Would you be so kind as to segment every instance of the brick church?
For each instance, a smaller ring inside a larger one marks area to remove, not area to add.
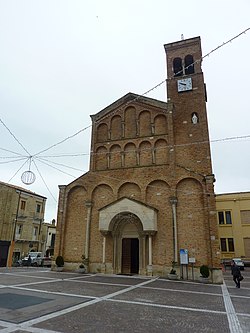
[[[200,37],[165,44],[167,68],[167,102],[161,101],[131,93],[127,94],[91,117],[92,123],[90,170],[68,185],[60,185],[55,256],[62,255],[65,261],[65,269],[73,270],[78,267],[83,254],[88,260],[88,271],[94,273],[156,275],[165,276],[169,273],[173,261],[177,263],[177,271],[180,275],[180,254],[183,250],[192,263],[195,278],[199,276],[199,267],[204,264],[211,268],[212,282],[221,282],[220,258],[213,183],[215,180],[212,171],[206,108],[206,91],[201,64],[202,55]]]

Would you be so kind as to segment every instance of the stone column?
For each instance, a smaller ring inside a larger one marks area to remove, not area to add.
[[[152,266],[152,235],[153,234],[149,233],[148,238],[148,259],[147,274],[150,276],[152,276],[152,269],[153,271]]]
[[[102,264],[105,264],[106,258],[105,259],[106,249],[106,235],[103,235],[103,251],[102,260]]]
[[[118,272],[117,254],[117,236],[115,235],[113,235],[113,270],[115,274],[119,273],[121,272]]]
[[[121,164],[123,168],[125,164],[125,152],[121,152]]]
[[[103,236],[103,242],[102,246],[103,244],[102,251],[102,260],[101,271],[102,273],[106,273],[106,239],[109,232],[107,231],[101,231],[101,232]]]
[[[123,121],[121,122],[122,130],[122,138],[126,137],[125,136],[125,122]]]
[[[177,234],[178,236],[177,223],[177,217],[176,213],[177,199],[176,197],[171,197],[170,200],[170,202],[172,206],[172,212],[173,230],[173,260],[176,262],[178,262],[178,239]]]
[[[91,212],[92,202],[86,200],[85,205],[87,208],[87,215],[86,228],[85,245],[85,258],[88,259],[89,259],[89,248],[90,232],[90,228]]]
[[[110,164],[111,154],[109,153],[106,154],[107,162],[107,168],[110,169]]]
[[[149,235],[149,259],[148,257],[149,262],[149,266],[152,266],[152,235]]]

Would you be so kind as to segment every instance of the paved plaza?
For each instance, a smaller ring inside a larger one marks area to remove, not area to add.
[[[199,333],[204,332],[233,333],[250,332],[250,268],[246,268],[243,274],[245,278],[240,289],[235,288],[230,271],[224,273],[225,284],[221,285],[204,284],[190,281],[172,281],[157,277],[130,276],[91,274],[81,274],[65,272],[57,272],[44,268],[19,267],[10,269],[0,268],[0,333],[16,332],[20,333],[29,332],[39,333],[80,332],[100,332],[104,333],[119,332],[144,332]]]

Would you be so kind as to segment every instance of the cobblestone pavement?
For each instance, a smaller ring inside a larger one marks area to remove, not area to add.
[[[216,285],[197,283],[185,281],[173,281],[156,277],[122,276],[118,275],[82,274],[63,272],[55,272],[45,268],[34,268],[19,267],[10,269],[0,268],[0,333],[17,332],[21,333],[28,332],[38,333],[81,332],[93,333],[132,332],[144,332],[199,333],[203,332],[226,333],[250,333],[250,268],[246,268],[241,289],[235,288],[230,271],[224,272],[224,285]]]

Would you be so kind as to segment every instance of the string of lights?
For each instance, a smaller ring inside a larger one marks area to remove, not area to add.
[[[158,186],[150,184],[147,185],[147,189],[152,189],[157,196],[165,196],[167,201],[168,200],[169,194],[171,191],[171,187],[167,186],[169,185],[163,181],[162,182],[162,186]],[[122,180],[113,176],[106,175],[102,173],[101,175],[98,173],[93,173],[92,172],[91,177],[96,177],[101,179],[101,183],[97,185],[100,186],[100,184],[106,184],[105,179],[110,179],[108,180],[117,181],[119,184]],[[205,192],[201,189],[200,191],[189,190],[191,189],[186,190],[174,189],[177,193],[189,196],[192,195],[202,195],[211,194]],[[48,163],[44,163],[47,165],[54,169],[55,169],[63,173],[65,173],[65,172],[59,169],[54,167]],[[198,211],[201,210],[197,208],[194,210]],[[140,194],[136,193],[135,197]],[[69,175],[75,178],[78,178],[71,175]],[[81,171],[86,172],[88,171],[81,170]],[[163,187],[163,182],[165,185],[165,187]],[[189,206],[187,206],[188,210]]]
[[[4,123],[1,118],[0,121],[4,127],[5,127],[15,140],[24,150],[29,156],[23,156],[17,153],[9,151],[10,152],[19,155],[23,157],[16,161],[20,161],[25,159],[25,161],[15,174],[10,180],[10,182],[25,164],[28,160],[32,160],[37,169],[41,177],[41,175],[34,160],[38,160],[37,158],[38,156],[43,157],[41,154],[47,151],[52,148],[57,146],[74,137],[91,127],[92,125],[86,127],[58,142],[45,149],[42,150],[35,154],[36,155],[31,156],[28,151],[10,130]],[[247,32],[250,28],[247,28],[239,34],[235,36],[226,42],[218,46],[212,50],[200,59],[198,60],[200,61],[211,54],[227,44],[232,42],[234,40]],[[148,90],[143,94],[138,96],[134,99],[127,103],[130,104],[138,100],[160,86],[167,81],[165,79],[156,85],[152,88]],[[250,135],[245,136],[241,136],[212,140],[209,142],[216,142],[236,140],[243,139],[249,139]],[[107,116],[111,116],[121,110],[121,109],[117,109],[112,113]],[[195,142],[195,143],[184,144],[186,145],[193,144],[197,144],[208,143],[206,142],[198,142],[200,143]],[[81,156],[84,154],[71,154],[68,156]],[[176,145],[173,147],[184,146],[182,145]],[[124,108],[128,105],[124,105],[123,105],[122,109]],[[51,193],[46,184],[47,190]],[[63,154],[65,158],[68,154]],[[7,149],[0,149],[3,150],[8,151]],[[10,163],[15,161],[8,161]],[[92,151],[90,154],[94,154]],[[83,155],[89,155],[88,153]],[[56,157],[52,155],[51,157]],[[75,176],[70,175],[73,177]],[[188,67],[191,65],[187,66]]]
[[[16,155],[22,156],[20,153],[14,152],[10,150],[4,148],[0,148],[0,150],[12,153]]]
[[[69,136],[62,140],[57,143],[56,143],[45,149],[33,155],[34,156],[40,155],[40,154],[49,150],[65,142],[70,139],[71,139],[84,131],[93,126],[91,125],[88,126],[80,130],[72,135]]]
[[[27,160],[27,157],[22,157],[24,158],[21,158],[9,161],[0,162],[0,164],[6,164],[20,161],[25,160],[23,159]]]
[[[242,35],[247,33],[250,29],[250,27],[246,29],[225,42],[224,42],[213,49],[205,55],[191,64],[190,64],[184,68],[187,68],[191,66],[192,66],[197,62],[199,62],[206,57],[210,56],[213,53],[222,47],[230,43],[234,40],[238,38]],[[89,125],[82,129],[81,129],[75,133],[56,143],[52,145],[47,148],[42,150],[32,156],[36,156],[42,154],[42,153],[51,149],[59,145],[76,136],[91,127],[93,125]],[[123,109],[127,107],[127,105],[138,100],[140,98],[146,95],[166,82],[166,78],[159,83],[141,95],[139,95],[135,98],[130,101],[129,101],[121,108]],[[2,124],[9,132],[18,143],[26,152],[30,156],[31,156],[27,150],[22,144],[4,123],[0,117],[0,121]],[[176,74],[168,79],[170,79],[175,77],[178,73],[174,73]],[[113,112],[116,113],[121,110],[119,109],[118,109]],[[110,117],[113,114],[109,114]]]
[[[76,177],[77,179],[77,177],[61,170],[59,168],[55,167],[52,165],[50,164],[53,162],[49,161],[49,163],[46,162],[42,159],[40,158],[36,160],[38,160],[38,161],[58,171],[71,177],[75,179]],[[63,165],[61,166],[68,167],[64,165]],[[71,168],[74,169],[76,168]]]
[[[35,161],[33,161],[35,168],[36,166],[37,171],[41,178],[43,183],[44,183],[45,186],[48,191],[53,199],[54,199],[55,202],[57,202],[57,201],[53,194],[50,190],[43,177],[39,170]]]
[[[12,182],[11,181],[23,167],[27,162],[29,159],[30,158],[26,158],[26,159],[19,169],[15,172],[13,176],[10,178],[8,182]]]
[[[147,95],[154,90],[159,87],[167,81],[167,79],[162,80],[162,81],[151,88],[144,93],[127,102],[119,108],[115,110],[107,115],[101,118],[102,122],[106,117],[111,117],[117,113],[117,112],[121,112],[125,109],[131,104],[134,103],[140,99]],[[203,59],[210,56],[213,53],[226,45],[234,40],[238,38],[242,35],[247,33],[250,29],[250,27],[249,27],[235,36],[219,45],[215,48],[213,49],[205,55],[183,68],[185,70],[197,63],[202,62]],[[168,80],[175,79],[177,75],[182,73],[183,69],[180,70],[173,75],[169,76]]]
[[[11,131],[5,124],[0,117],[0,121],[2,124],[10,134],[15,140],[24,150],[28,155],[30,155],[28,151],[27,150],[23,145],[16,137]]]
[[[154,150],[170,148],[171,149],[182,147],[195,145],[196,146],[201,144],[216,143],[230,141],[243,140],[250,139],[250,135],[242,135],[244,136],[224,137],[226,138],[214,139],[209,141],[207,140],[182,144],[175,144],[171,145],[167,144],[166,146],[162,147],[154,147]],[[104,155],[108,152],[95,152],[91,151],[90,153],[85,153],[69,154],[55,155],[39,156],[42,157],[50,158],[67,157],[78,156],[78,157],[82,156],[99,155]],[[144,148],[139,150],[141,151],[139,152],[148,151],[152,149],[153,148]],[[134,150],[130,150],[128,151],[129,153],[138,152],[137,148]],[[109,152],[111,154],[115,154],[118,152],[110,152],[110,147],[111,149],[112,145],[110,145]],[[144,142],[149,142],[146,138]],[[113,143],[116,145],[117,147],[117,143]]]
[[[211,143],[217,143],[231,141],[244,140],[248,140],[250,139],[250,135],[241,135],[243,136],[224,137],[226,138],[213,139],[209,141],[205,140],[205,141],[187,143],[183,144],[179,144],[169,145],[164,146],[164,149],[168,148],[175,148],[193,145],[197,145]],[[95,152],[91,151],[90,153],[77,153],[50,155],[40,155],[39,157],[43,158],[55,158],[74,157],[78,157],[94,155],[103,155],[107,153],[105,152]],[[0,162],[0,164],[3,163],[9,163],[17,161],[24,159],[28,159],[32,157],[32,160],[38,158],[38,157],[37,155],[31,156],[24,155],[20,155],[20,159],[4,162]],[[0,156],[0,159],[10,159],[15,158],[12,156]],[[152,148],[142,148],[144,149],[140,149],[140,152],[149,150]],[[163,149],[162,147],[155,147],[153,148],[157,151],[159,149]],[[135,152],[139,151],[135,149],[136,150],[129,150],[129,153]],[[144,140],[148,142],[147,138]],[[80,169],[76,169],[76,170],[81,171]],[[69,167],[73,169],[75,168],[71,167]],[[112,154],[112,152],[109,153]]]
[[[166,188],[157,186],[156,185],[148,184],[147,187],[149,189],[151,188],[156,193],[158,193],[157,196],[161,195],[164,196],[164,194],[167,198],[171,190],[171,189],[166,183]],[[207,193],[203,190],[199,191],[185,190],[176,189],[177,193],[189,196],[192,195],[202,195]],[[109,179],[114,180],[120,182],[121,180],[120,178],[116,178],[113,176],[106,175],[104,174],[100,175],[99,173],[94,173],[93,172],[92,177],[96,177],[101,178],[101,183],[105,184],[105,181],[103,182],[104,179]],[[53,166],[48,163],[43,162],[41,158],[38,158],[37,160],[58,171],[74,178],[78,178],[61,170],[60,169]],[[37,165],[35,163],[36,169],[37,169],[39,174],[50,194],[52,194],[52,193],[49,189],[49,188],[41,174],[39,170]],[[204,210],[204,208],[195,208],[194,210],[198,212]],[[70,168],[69,166],[64,166],[66,165],[61,164],[62,166]],[[83,170],[77,169],[82,172],[88,172]],[[189,206],[187,204],[186,209],[188,210]],[[55,197],[52,198],[54,199],[56,203],[56,201]],[[77,170],[76,168],[73,169]],[[27,162],[26,160],[25,163]]]

